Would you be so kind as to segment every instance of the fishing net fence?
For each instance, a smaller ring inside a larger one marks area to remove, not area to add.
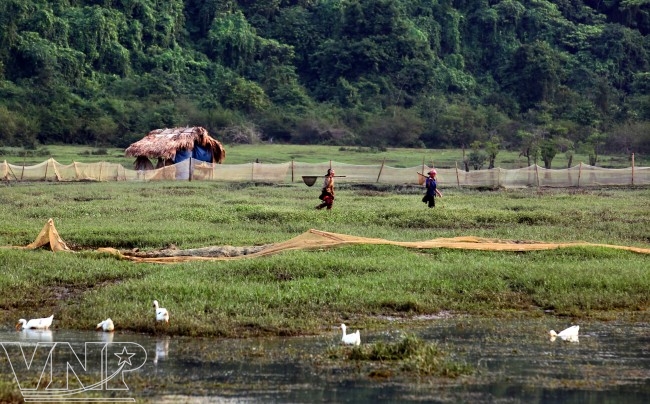
[[[290,162],[276,164],[260,163],[230,164],[213,164],[191,159],[169,166],[148,170],[136,170],[126,169],[120,164],[106,162],[61,164],[51,158],[41,163],[29,166],[8,164],[6,160],[0,165],[1,178],[5,181],[156,181],[162,180],[289,183],[302,182],[312,187],[332,167],[335,171],[340,183],[370,183],[399,185],[424,183],[424,175],[432,168],[425,165],[403,168],[392,167],[385,165],[358,165],[335,162],[314,163]],[[565,169],[546,169],[537,165],[516,169],[496,168],[469,172],[455,168],[437,168],[438,186],[443,187],[479,187],[502,188],[551,187],[584,187],[650,185],[650,167],[630,167],[617,170],[581,164]]]

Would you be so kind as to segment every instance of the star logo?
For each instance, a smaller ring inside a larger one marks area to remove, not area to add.
[[[131,361],[130,359],[136,354],[134,353],[129,353],[126,348],[127,347],[123,347],[123,351],[120,353],[114,353],[114,355],[118,357],[119,361],[118,366],[120,366],[124,363],[129,364],[127,365],[132,366]]]

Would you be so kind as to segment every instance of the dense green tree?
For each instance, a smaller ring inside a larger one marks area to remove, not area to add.
[[[524,44],[516,51],[510,64],[507,68],[507,77],[504,77],[505,88],[511,90],[511,95],[517,99],[523,111],[535,107],[538,103],[553,102],[558,88],[564,78],[565,73],[563,63],[565,58],[561,53],[555,50],[546,42],[537,41],[531,44]]]
[[[597,164],[599,155],[601,154],[602,148],[605,144],[607,137],[604,133],[594,130],[582,144],[582,150],[588,154],[589,160],[589,164],[593,166]]]
[[[527,157],[527,165],[537,164],[540,153],[540,144],[543,138],[543,132],[537,128],[533,128],[531,131],[525,130],[520,130],[516,133],[519,138],[520,150],[520,156]]]
[[[501,138],[498,136],[494,136],[484,142],[484,146],[489,162],[488,169],[492,169],[495,168],[495,161],[500,149]]]
[[[464,104],[459,105],[455,104],[451,104],[438,116],[436,124],[437,129],[440,133],[439,139],[443,141],[442,145],[457,145],[466,148],[476,141],[480,141],[481,136],[485,133],[486,117],[484,114],[468,105]]]
[[[552,161],[557,154],[558,150],[558,146],[556,140],[551,138],[547,138],[542,140],[540,144],[540,155],[544,164],[545,169],[552,169]]]
[[[481,170],[485,163],[485,161],[489,159],[488,155],[485,151],[481,149],[481,142],[476,141],[471,144],[471,150],[468,157],[468,164],[472,166],[476,170]]]
[[[414,0],[5,0],[0,1],[0,116],[6,124],[0,133],[1,144],[30,145],[53,142],[126,145],[156,127],[191,124],[204,125],[216,134],[254,133],[241,128],[255,128],[261,140],[397,146],[464,147],[479,141],[484,149],[499,136],[499,146],[519,150],[530,159],[544,158],[547,141],[563,139],[593,150],[594,157],[605,151],[648,153],[648,134],[642,130],[650,123],[650,0],[575,1],[523,0],[432,1]],[[573,146],[562,145],[557,152],[570,152]],[[592,134],[597,132],[606,135],[597,142]]]

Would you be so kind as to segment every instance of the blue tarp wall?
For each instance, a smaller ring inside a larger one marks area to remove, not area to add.
[[[211,163],[213,159],[212,150],[210,149],[206,149],[200,146],[196,145],[195,146],[192,152],[192,158],[197,160]]]
[[[212,149],[206,149],[197,145],[195,145],[193,150],[178,150],[175,155],[174,162],[176,164],[180,162],[184,161],[190,158],[211,163],[212,161]],[[189,179],[189,172],[190,166],[188,165],[177,166],[176,173],[176,179]]]

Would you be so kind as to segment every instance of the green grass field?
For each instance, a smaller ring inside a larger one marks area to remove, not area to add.
[[[389,149],[382,151],[375,148],[349,146],[341,147],[337,146],[262,144],[253,145],[225,145],[226,153],[225,164],[239,164],[257,161],[264,163],[284,163],[292,161],[310,163],[321,163],[331,161],[350,164],[369,165],[379,165],[383,162],[389,166],[399,168],[418,166],[423,163],[441,168],[462,167],[463,155],[460,149]],[[61,164],[69,164],[73,162],[92,163],[102,161],[121,164],[128,169],[133,168],[134,158],[124,157],[124,149],[112,148],[98,148],[86,146],[48,145],[35,150],[25,150],[13,148],[0,148],[0,159],[15,165],[35,165],[52,157]],[[502,151],[497,155],[495,166],[506,169],[519,168],[528,166],[527,159],[511,151]],[[599,156],[598,166],[608,168],[623,168],[632,166],[630,156],[620,155]],[[567,168],[567,157],[562,153],[558,153],[551,164],[553,169]],[[575,154],[572,163],[573,167],[581,163],[588,164],[589,160],[587,155]],[[635,166],[650,166],[650,157],[636,156]],[[543,167],[543,161],[539,160],[538,164]]]
[[[647,316],[650,299],[650,256],[599,247],[585,247],[523,253],[446,250],[414,250],[382,245],[348,246],[330,250],[290,251],[263,258],[164,265],[127,262],[93,250],[99,247],[152,250],[173,244],[182,249],[209,246],[248,246],[282,242],[313,228],[360,236],[410,241],[459,236],[561,242],[582,241],[650,248],[650,189],[531,190],[489,191],[446,189],[436,208],[430,210],[420,201],[422,190],[415,187],[372,187],[340,183],[333,212],[316,211],[318,189],[299,184],[276,186],[196,182],[110,183],[6,183],[0,195],[0,246],[24,246],[34,240],[48,219],[52,217],[61,236],[77,253],[0,249],[0,308],[0,323],[9,328],[19,319],[55,315],[55,328],[92,329],[99,321],[111,316],[118,330],[135,332],[223,336],[310,334],[324,332],[342,321],[357,326],[383,323],[385,316],[409,316],[446,311],[495,316],[514,315],[612,318],[624,315]],[[171,312],[172,320],[168,328],[154,325],[152,301],[156,299]]]

